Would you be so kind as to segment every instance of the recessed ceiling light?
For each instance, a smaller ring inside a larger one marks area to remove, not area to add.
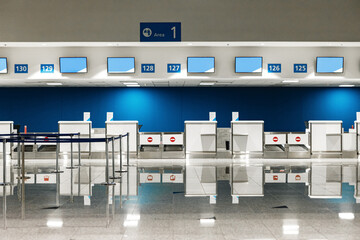
[[[211,86],[215,84],[217,82],[200,82],[200,85],[203,86]]]
[[[298,80],[283,80],[282,83],[297,83],[300,81]]]
[[[59,86],[64,84],[57,82],[56,82],[47,82],[46,84],[50,86]]]
[[[140,85],[136,84],[138,85],[132,84],[130,85],[125,85],[128,87],[140,87]]]
[[[138,85],[138,83],[136,82],[123,82],[123,84],[128,85]]]
[[[354,87],[356,85],[346,84],[342,84],[344,85],[339,85],[339,87]]]

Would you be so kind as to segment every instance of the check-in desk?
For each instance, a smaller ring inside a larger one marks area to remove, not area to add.
[[[264,157],[265,158],[287,158],[287,148],[286,150],[287,138],[286,133],[268,132],[266,132],[264,136],[265,136]]]
[[[139,153],[138,157],[141,158],[161,158],[161,133],[157,132],[143,132],[139,133]]]
[[[236,197],[245,197],[264,196],[264,170],[262,165],[233,165],[231,169],[230,183],[231,185],[231,192],[233,200],[233,203],[238,203]]]
[[[312,157],[342,157],[342,121],[309,121],[310,136],[311,138],[310,145],[311,153]]]
[[[184,158],[184,134],[181,132],[163,132],[162,135],[162,143],[163,147],[162,158]]]
[[[123,135],[129,133],[129,148],[130,154],[137,154],[138,152],[138,136],[139,128],[138,121],[106,121],[105,124],[105,131],[106,137],[118,137],[119,135]],[[123,137],[125,138],[122,138],[122,150],[124,153],[127,149],[127,137]],[[119,141],[115,141],[114,146],[116,152],[120,151],[119,148]]]
[[[14,125],[13,121],[0,121],[0,134],[10,134],[14,133]],[[9,154],[11,153],[11,143],[6,143],[6,153]],[[3,153],[3,149],[2,142],[0,148],[0,153]],[[0,158],[2,158],[2,154],[0,154],[1,155]]]
[[[309,138],[309,134],[307,133],[288,133],[287,136],[287,148],[288,158],[310,158],[310,151]]]
[[[231,151],[233,155],[242,154],[247,154],[250,156],[254,155],[255,156],[263,156],[264,138],[264,121],[231,121]]]
[[[217,121],[185,121],[185,150],[186,154],[216,154],[217,150]]]
[[[345,158],[357,158],[358,154],[357,145],[357,137],[358,139],[357,131],[354,129],[349,129],[349,132],[343,132],[342,137],[342,157]]]
[[[60,134],[79,133],[81,138],[91,138],[92,121],[60,121],[58,122],[59,132]],[[87,142],[83,142],[81,143],[80,144],[81,152],[86,152],[91,153],[91,143]],[[71,150],[71,144],[69,143],[61,143],[60,146],[60,152],[70,152]],[[78,151],[78,144],[73,144],[73,151],[76,152]],[[74,138],[76,138],[80,136],[74,136]],[[63,137],[66,138],[70,138],[68,137]]]
[[[342,198],[342,165],[316,165],[312,164],[311,169],[311,180],[309,185],[309,189],[308,193],[310,198]]]

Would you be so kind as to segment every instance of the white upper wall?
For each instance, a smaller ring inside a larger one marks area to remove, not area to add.
[[[25,41],[45,42],[50,41],[107,41],[124,42],[139,41],[139,22],[182,22],[182,41],[360,41],[360,32],[359,28],[360,18],[360,0],[354,0],[195,0],[83,0],[0,0],[0,42]]]
[[[283,80],[296,79],[300,83],[292,83],[291,86],[336,86],[340,84],[353,84],[360,85],[360,47],[258,47],[206,46],[136,47],[109,47],[0,47],[0,57],[8,57],[8,74],[0,74],[0,86],[46,86],[45,82],[60,82],[67,86],[124,86],[121,82],[136,81],[143,86],[156,86],[160,84],[164,86],[196,86],[203,81],[216,81],[218,86],[284,86]],[[316,56],[341,56],[345,58],[344,73],[330,74],[315,74]],[[263,74],[243,74],[235,73],[235,56],[263,56]],[[188,56],[215,56],[215,73],[197,74],[187,74],[187,60]],[[60,74],[59,69],[59,57],[87,57],[88,63],[88,73],[74,74]],[[136,72],[132,74],[107,74],[107,57],[135,57],[135,66]],[[14,74],[14,64],[29,64],[29,74]],[[308,67],[308,73],[293,73],[293,63],[306,63]],[[182,73],[167,73],[167,63],[181,63]],[[269,63],[282,63],[282,73],[268,73],[267,68]],[[141,73],[141,63],[155,63],[155,73]],[[55,64],[55,73],[40,73],[40,64]]]

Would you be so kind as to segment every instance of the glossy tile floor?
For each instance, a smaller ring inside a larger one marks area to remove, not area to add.
[[[60,206],[56,207],[56,174],[50,173],[55,167],[54,160],[43,160],[26,160],[26,175],[32,177],[27,181],[25,199],[26,205],[25,220],[21,220],[21,206],[19,186],[16,177],[19,172],[13,166],[17,162],[8,160],[7,175],[14,184],[7,197],[7,229],[0,230],[0,239],[53,239],[103,239],[263,239],[360,239],[360,204],[356,203],[354,188],[359,190],[359,168],[357,159],[272,160],[268,159],[234,159],[138,160],[132,159],[129,167],[122,168],[130,174],[124,173],[121,182],[109,187],[110,197],[107,199],[107,187],[101,184],[105,179],[105,171],[104,160],[82,160],[82,167],[71,170],[69,159],[60,160],[60,168],[65,172],[60,174]],[[305,183],[268,183],[282,178],[285,173],[294,173],[299,180],[302,176]],[[113,215],[112,202],[112,193],[114,187],[115,207]],[[122,208],[120,204],[120,192],[122,192]],[[109,218],[107,218],[107,206],[109,206]],[[108,175],[113,175],[111,166]],[[2,206],[2,186],[0,197]],[[115,169],[119,170],[118,160]],[[70,199],[73,191],[73,203]]]

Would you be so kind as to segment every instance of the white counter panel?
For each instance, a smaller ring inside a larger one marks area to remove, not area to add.
[[[165,133],[161,136],[163,136],[163,144],[166,145],[183,145],[184,141],[183,134],[169,134]]]
[[[279,144],[283,145],[286,144],[286,134],[265,134],[265,144],[268,145],[281,145]]]
[[[183,183],[183,174],[179,173],[163,173],[162,178],[162,182],[165,183]]]
[[[288,144],[295,145],[301,144],[307,146],[309,146],[309,137],[308,133],[300,134],[293,133],[289,133],[288,135],[287,133],[287,140]]]
[[[159,134],[140,134],[140,145],[160,145],[161,141],[161,135]]]
[[[13,121],[0,121],[0,134],[10,134],[14,133],[13,125],[14,125]],[[6,153],[9,154],[10,154],[11,148],[11,143],[6,143]],[[4,152],[3,151],[3,145],[1,141],[0,146],[0,153]],[[16,144],[18,143],[13,143]]]
[[[160,183],[161,181],[161,174],[159,173],[140,173],[140,183]]]
[[[193,121],[189,122],[185,122],[186,145],[186,152],[216,152],[216,142],[217,126],[217,122],[213,121],[203,121],[195,122]]]
[[[263,196],[264,182],[263,166],[233,166],[232,173],[232,195],[239,196]]]
[[[287,176],[287,182],[290,183],[308,183],[308,176],[309,174],[305,172],[306,173],[288,173]]]
[[[237,121],[232,123],[232,152],[263,152],[263,121]]]
[[[91,136],[92,121],[60,121],[58,122],[59,128],[59,132],[60,134],[73,133],[80,133],[80,137],[83,138],[90,138]],[[70,143],[61,143],[60,146],[60,152],[70,152],[71,150]],[[80,144],[81,151],[84,152],[88,152],[90,151],[90,147],[91,143],[85,142]],[[78,143],[73,143],[73,151],[76,152],[78,151]],[[71,138],[68,136],[66,137],[61,137],[64,138]],[[74,136],[75,139],[79,136]]]
[[[312,152],[337,152],[341,151],[341,135],[342,131],[341,122],[337,121],[324,121],[318,122],[314,121],[310,121],[311,141]]]
[[[286,183],[286,175],[288,174],[284,173],[265,173],[265,183]]]
[[[129,141],[129,148],[130,152],[137,152],[138,140],[138,121],[107,121],[105,122],[106,128],[106,132],[107,136],[113,136],[117,137],[117,136],[125,134],[129,132],[130,136]],[[124,152],[126,149],[127,140],[125,136],[122,140],[122,144],[123,150]],[[115,147],[116,151],[119,151],[119,143],[117,140],[115,143]]]
[[[343,133],[342,136],[342,150],[345,151],[356,151],[356,133]]]

